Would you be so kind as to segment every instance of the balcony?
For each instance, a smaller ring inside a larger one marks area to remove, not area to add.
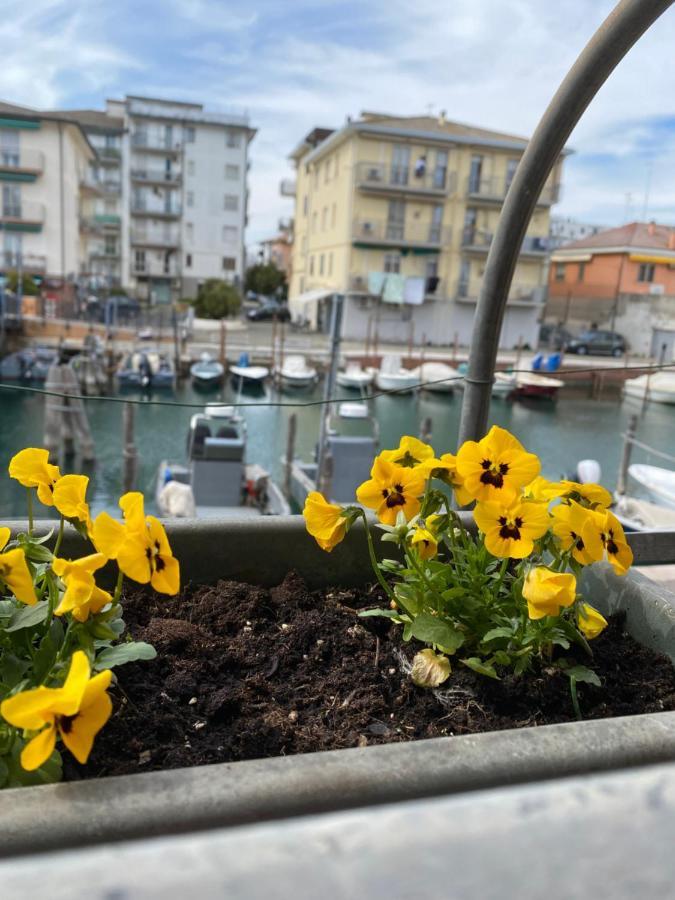
[[[428,168],[416,175],[415,166],[397,166],[384,163],[362,162],[357,164],[355,178],[357,187],[364,192],[383,194],[403,194],[423,199],[439,199],[453,193],[456,181],[455,173],[450,173],[445,169],[436,169]]]
[[[121,159],[121,151],[119,147],[109,146],[102,146],[96,148],[100,161],[107,164],[118,164]]]
[[[16,231],[33,232],[41,230],[45,219],[45,208],[43,204],[30,201],[22,201],[18,203],[4,202],[0,208],[0,222],[5,231]]]
[[[174,171],[170,172],[160,168],[155,169],[137,168],[131,169],[131,177],[132,181],[148,184],[171,185],[176,186],[180,184],[182,176],[181,172]]]
[[[143,202],[136,202],[132,201],[131,208],[132,215],[163,219],[176,218],[181,217],[181,207],[179,203],[165,204],[155,207]]]
[[[181,152],[182,146],[182,142],[179,138],[162,136],[141,131],[137,131],[131,135],[131,144],[134,149],[156,152],[177,154]]]
[[[280,191],[280,195],[284,197],[295,197],[296,193],[296,183],[295,179],[287,178],[281,180],[279,187]]]
[[[545,258],[549,251],[549,241],[548,237],[530,236],[525,236],[520,252],[522,256],[527,256],[535,258]]]
[[[425,292],[425,299],[430,300],[438,299],[443,296],[442,281],[436,277],[429,277],[419,273],[414,274],[410,273],[402,273],[404,277],[426,277]],[[362,294],[370,294],[368,286],[368,274],[351,273],[349,277],[349,291]]]
[[[36,274],[46,272],[46,256],[31,254],[21,254],[20,263],[23,272],[27,274],[36,273]],[[19,254],[9,251],[0,251],[0,265],[5,272],[8,270],[15,270],[19,268]]]
[[[493,177],[477,178],[470,176],[467,182],[467,198],[474,202],[483,202],[501,205],[506,197],[510,183],[505,179]],[[557,201],[559,196],[559,184],[545,185],[537,201],[537,205],[549,206]]]
[[[412,224],[392,222],[384,220],[357,220],[353,223],[352,236],[353,244],[386,247],[415,247],[439,250],[451,242],[451,229],[433,224]]]
[[[173,278],[178,277],[180,273],[177,260],[171,258],[168,262],[165,260],[156,260],[152,258],[147,258],[144,260],[132,259],[131,266],[131,271],[134,276],[142,278]]]
[[[41,151],[32,149],[11,149],[4,147],[0,147],[0,180],[32,182],[44,171],[44,155]]]
[[[508,307],[530,307],[542,305],[545,300],[546,290],[544,286],[536,286],[516,283],[511,285],[507,302]],[[470,282],[459,280],[455,297],[456,302],[471,305],[476,305],[480,289],[480,282]]]
[[[89,249],[88,256],[92,259],[117,260],[120,256],[119,246],[113,249],[102,244],[103,245],[97,245]]]
[[[178,248],[180,245],[180,236],[178,231],[158,231],[139,229],[131,229],[131,240],[132,244],[139,246],[165,248]]]
[[[87,232],[98,233],[107,230],[116,230],[120,228],[121,220],[119,214],[97,214],[95,215],[84,215],[80,216],[80,231]]]
[[[494,234],[478,229],[473,226],[466,226],[463,231],[462,238],[462,248],[466,253],[488,254]],[[548,237],[526,236],[523,241],[520,252],[521,256],[536,259],[544,259],[548,252]]]

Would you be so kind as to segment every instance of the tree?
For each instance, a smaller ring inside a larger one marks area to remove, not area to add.
[[[197,298],[193,301],[196,315],[201,318],[220,319],[234,315],[238,312],[241,305],[241,299],[238,291],[233,285],[218,279],[208,279],[199,289]]]
[[[39,293],[39,289],[35,281],[30,275],[22,274],[22,295],[33,296],[37,296]],[[15,293],[17,292],[18,282],[18,273],[15,271],[10,271],[7,276],[7,288],[11,291]]]
[[[273,262],[255,264],[247,269],[245,279],[245,290],[258,294],[270,296],[274,295],[286,297],[287,293],[286,277],[284,272],[277,267]]]

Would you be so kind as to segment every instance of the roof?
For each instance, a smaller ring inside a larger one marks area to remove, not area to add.
[[[363,112],[360,119],[353,123],[357,126],[372,124],[405,130],[420,131],[437,134],[441,136],[458,137],[456,136],[479,138],[484,140],[507,141],[527,145],[528,138],[519,135],[515,135],[448,120],[443,116],[407,116],[403,117],[386,114]]]
[[[35,120],[35,119],[59,122],[63,122],[77,127],[83,139],[91,151],[96,157],[96,150],[91,144],[85,132],[81,123],[77,120],[60,111],[45,111],[6,102],[0,100],[0,116],[11,116],[15,118],[19,118]]]
[[[615,228],[607,229],[585,238],[565,244],[558,249],[556,253],[575,250],[640,249],[650,249],[671,250],[675,249],[671,244],[675,239],[675,227],[660,225],[653,223],[634,222]]]
[[[77,122],[86,128],[95,129],[99,129],[103,131],[124,131],[124,123],[123,119],[109,115],[104,111],[88,109],[81,110],[68,110],[60,111],[60,115]]]

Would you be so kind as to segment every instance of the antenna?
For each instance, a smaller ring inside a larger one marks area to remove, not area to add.
[[[632,201],[633,196],[631,192],[626,192],[625,195],[624,223],[628,223],[631,219]]]
[[[649,198],[653,168],[653,160],[648,163],[645,184],[644,203],[642,213],[642,221],[646,221],[647,217]]]

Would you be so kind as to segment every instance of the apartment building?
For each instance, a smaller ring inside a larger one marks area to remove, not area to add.
[[[633,353],[648,355],[658,358],[664,351],[668,362],[675,358],[675,227],[651,223],[633,222],[617,228],[608,229],[558,248],[552,253],[546,319],[552,322],[560,322],[575,330],[588,329],[591,325],[621,333],[626,338]]]
[[[56,287],[75,282],[82,252],[80,224],[81,205],[86,189],[89,167],[96,159],[95,151],[80,125],[59,114],[42,112],[8,103],[0,103],[0,184],[2,192],[0,210],[0,272],[5,275],[20,266],[24,273],[52,281]]]
[[[68,113],[79,121],[100,153],[91,175],[91,197],[84,220],[89,220],[92,207],[97,240],[88,243],[81,273],[95,280],[103,271],[111,280],[118,271],[121,284],[140,298],[155,303],[170,302],[181,297],[195,297],[200,284],[212,277],[239,283],[244,275],[244,235],[247,218],[248,145],[255,134],[246,117],[205,112],[203,105],[127,95],[123,100],[108,100],[105,112],[75,111]]]
[[[413,326],[416,342],[468,344],[487,255],[503,201],[526,144],[526,139],[448,121],[444,115],[404,117],[366,113],[337,130],[314,128],[290,155],[296,172],[293,258],[290,298],[293,315],[309,319],[316,327],[326,327],[331,293],[344,293],[343,336],[359,340],[376,330],[381,340],[407,340]],[[560,159],[541,194],[524,241],[509,296],[501,339],[503,348],[536,341],[545,296],[550,207],[558,198],[562,164]]]

